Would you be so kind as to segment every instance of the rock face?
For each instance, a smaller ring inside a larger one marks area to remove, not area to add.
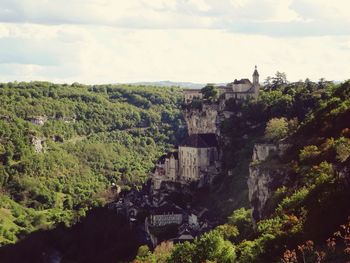
[[[42,126],[46,123],[48,119],[47,116],[37,116],[29,118],[29,121],[34,124],[37,125]]]
[[[264,209],[268,199],[270,198],[277,188],[281,186],[285,183],[287,179],[287,175],[286,170],[281,167],[269,165],[267,160],[280,157],[285,153],[289,146],[285,144],[281,144],[277,145],[273,144],[255,144],[253,151],[253,156],[251,164],[249,170],[248,187],[249,193],[249,200],[253,209],[253,216],[255,220],[261,219],[264,214]]]
[[[44,141],[46,140],[36,137],[32,137],[31,140],[31,142],[33,146],[36,153],[40,153],[44,151]]]
[[[212,133],[219,134],[218,123],[218,105],[214,104],[203,104],[202,109],[194,109],[188,110],[184,112],[184,116],[187,124],[188,130],[189,135],[196,134],[203,134]]]

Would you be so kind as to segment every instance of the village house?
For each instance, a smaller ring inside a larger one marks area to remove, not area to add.
[[[201,100],[203,97],[202,92],[201,94],[200,89],[186,89],[184,93],[184,97],[185,103],[189,103],[195,99]]]
[[[176,205],[165,204],[162,206],[154,208],[149,217],[149,225],[159,227],[173,224],[180,225],[183,221],[183,212],[181,208],[176,206]]]

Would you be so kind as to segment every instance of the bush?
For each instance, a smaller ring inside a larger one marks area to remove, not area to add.
[[[314,161],[321,153],[318,148],[317,146],[313,145],[308,145],[310,146],[305,146],[300,152],[299,157],[300,161],[305,162],[310,161]]]
[[[350,139],[344,137],[340,137],[337,141],[336,139],[335,149],[336,149],[337,158],[340,162],[344,162],[345,161],[349,158],[350,154]]]
[[[272,118],[267,124],[265,131],[265,138],[271,141],[278,141],[286,137],[288,134],[289,129],[288,128],[288,122],[286,118]]]

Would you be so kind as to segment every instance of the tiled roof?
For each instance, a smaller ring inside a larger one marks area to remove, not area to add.
[[[217,147],[218,145],[217,139],[215,134],[211,133],[212,134],[193,134],[186,138],[180,145],[181,146],[197,148],[202,148]]]
[[[248,79],[243,79],[239,80],[235,79],[233,83],[234,84],[252,84],[250,80]]]
[[[181,208],[175,205],[166,203],[168,204],[165,204],[160,207],[154,208],[152,212],[152,214],[157,215],[170,213],[177,214],[182,214],[183,212]]]

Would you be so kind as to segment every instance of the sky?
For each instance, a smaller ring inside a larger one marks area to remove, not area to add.
[[[88,84],[170,80],[203,83],[220,83],[232,81],[236,78],[251,78],[255,65],[258,66],[261,81],[278,71],[285,72],[290,82],[308,78],[315,81],[322,79],[342,81],[350,78],[350,0],[136,0],[0,0],[0,82],[41,80],[63,83],[79,82]]]

